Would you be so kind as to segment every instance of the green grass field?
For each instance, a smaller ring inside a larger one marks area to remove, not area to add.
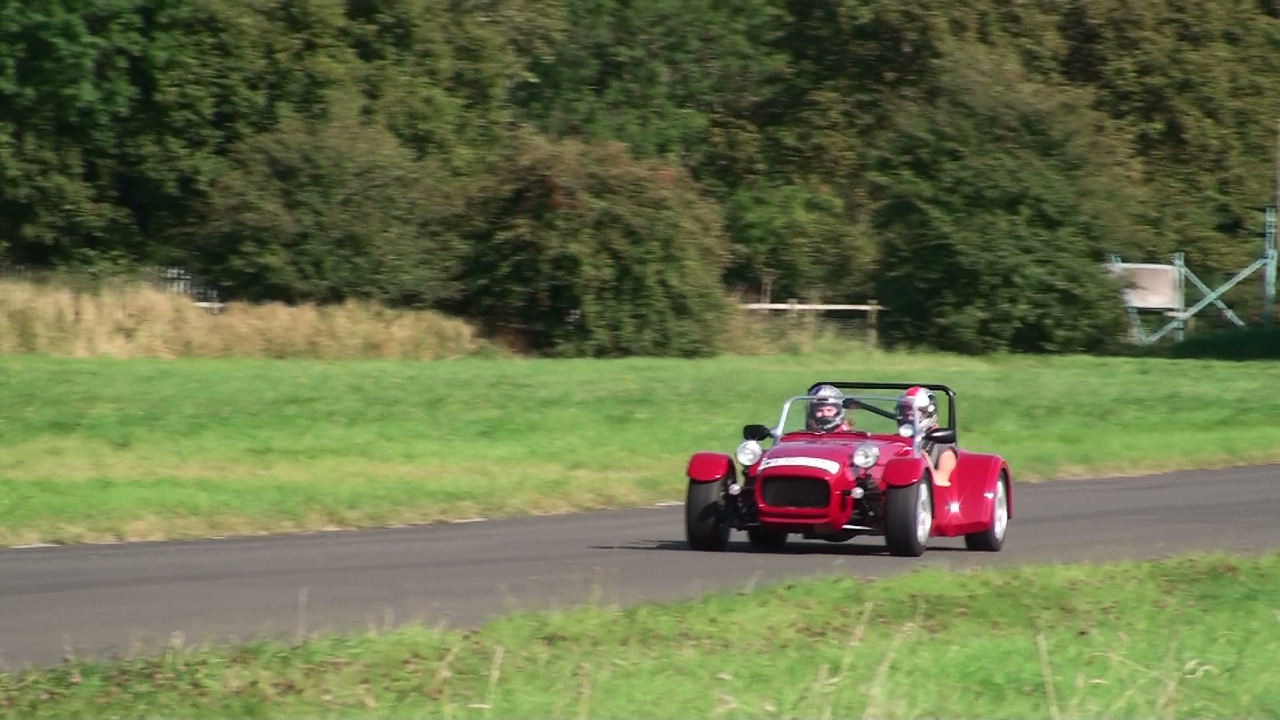
[[[817,379],[928,380],[949,383],[958,391],[961,444],[1006,455],[1018,481],[1280,460],[1280,383],[1280,365],[1189,360],[1009,356],[980,359],[936,354],[894,354],[845,348],[824,353],[762,357],[725,356],[712,359],[542,360],[472,358],[437,362],[347,361],[49,359],[31,356],[0,358],[0,542],[7,544],[169,538],[426,522],[452,518],[557,511],[683,499],[688,454],[701,449],[732,451],[746,422],[775,422],[781,400]]]
[[[235,648],[173,649],[162,656],[96,664],[77,662],[0,676],[0,714],[25,718],[68,717],[662,717],[878,717],[1275,717],[1280,714],[1280,684],[1275,681],[1275,661],[1280,655],[1280,554],[1243,558],[1202,555],[1155,562],[952,573],[934,569],[874,582],[844,577],[712,596],[692,602],[621,609],[601,606],[502,618],[475,632],[449,632],[419,627],[355,636],[326,636],[291,645],[269,640]]]

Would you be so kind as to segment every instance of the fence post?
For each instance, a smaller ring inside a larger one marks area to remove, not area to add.
[[[1176,341],[1180,342],[1185,340],[1187,321],[1184,314],[1186,309],[1185,288],[1186,273],[1185,254],[1181,252],[1176,252],[1174,258],[1174,263],[1177,268],[1177,278],[1176,285],[1179,323],[1175,332]]]
[[[870,344],[874,347],[878,347],[878,313],[879,307],[878,300],[874,299],[869,299],[868,318],[868,337]]]

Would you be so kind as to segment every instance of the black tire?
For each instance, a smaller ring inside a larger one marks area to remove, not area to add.
[[[996,552],[1002,549],[1007,532],[1008,522],[1008,477],[1002,472],[998,481],[997,494],[992,505],[991,525],[984,531],[965,535],[965,545],[970,550],[977,551]]]
[[[779,549],[785,546],[788,538],[788,533],[784,531],[764,528],[752,528],[747,530],[748,538],[751,547],[758,549]]]
[[[885,504],[885,540],[890,553],[897,556],[916,557],[922,555],[927,545],[933,516],[931,487],[926,477],[914,484],[906,487],[892,487],[887,489]],[[922,511],[927,506],[928,518],[921,518]],[[921,524],[929,525],[921,531]]]
[[[724,488],[724,481],[706,483],[690,481],[686,504],[686,534],[690,549],[702,551],[723,551],[727,545],[730,529],[723,521],[724,509],[722,500]]]

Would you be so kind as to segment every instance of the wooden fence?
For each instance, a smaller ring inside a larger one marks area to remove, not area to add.
[[[873,345],[878,344],[878,316],[881,311],[888,309],[873,299],[867,304],[821,304],[801,303],[796,299],[790,299],[784,303],[745,303],[741,305],[742,309],[749,310],[774,311],[783,311],[795,316],[802,312],[815,312],[820,313],[827,312],[850,311],[866,313],[868,341]]]

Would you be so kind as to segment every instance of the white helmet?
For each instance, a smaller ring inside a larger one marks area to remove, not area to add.
[[[938,426],[936,396],[932,391],[920,386],[914,386],[905,391],[900,397],[898,404],[899,423],[911,423],[913,418],[917,419],[919,430],[925,432]]]

